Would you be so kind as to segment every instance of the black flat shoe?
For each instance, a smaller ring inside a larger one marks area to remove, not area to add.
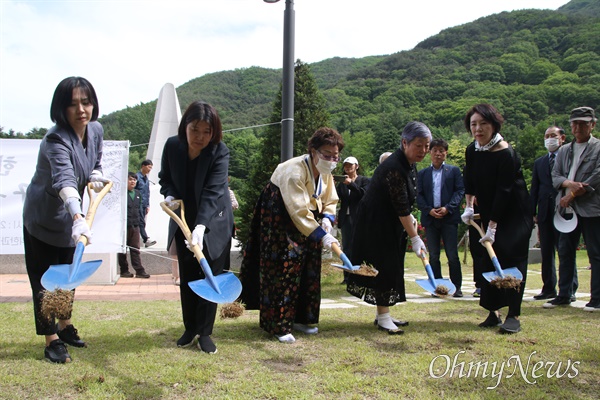
[[[485,321],[484,321],[478,325],[479,327],[486,328],[496,327],[502,325],[502,321],[500,317],[495,314],[495,312],[490,312],[488,316]]]
[[[532,297],[536,300],[541,300],[552,299],[556,297],[558,295],[555,293],[541,293]]]
[[[395,325],[400,326],[407,326],[410,324],[408,323],[410,322],[406,321],[399,320],[392,318],[392,321]],[[376,318],[373,323],[373,325],[377,326],[378,322],[377,318]]]
[[[177,341],[177,347],[180,347],[185,348],[190,346],[193,345],[198,336],[196,333],[189,331],[186,330],[181,337]]]
[[[500,327],[500,333],[511,334],[518,333],[521,329],[520,321],[517,319],[513,317],[507,317],[504,323]]]
[[[378,330],[386,331],[388,334],[393,335],[399,335],[404,333],[405,332],[401,329],[388,329],[383,327],[377,324]]]
[[[211,336],[200,336],[199,340],[198,341],[198,348],[202,351],[209,354],[213,354],[217,353],[217,348],[216,346],[210,337]]]

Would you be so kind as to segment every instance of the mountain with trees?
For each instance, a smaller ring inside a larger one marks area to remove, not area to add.
[[[472,140],[465,131],[463,118],[468,108],[479,101],[496,105],[506,119],[502,132],[522,156],[526,177],[536,157],[544,153],[542,134],[550,124],[567,125],[571,108],[584,105],[597,108],[600,103],[600,40],[600,0],[573,0],[556,10],[522,10],[491,15],[466,24],[446,29],[420,43],[413,49],[385,56],[376,56],[354,59],[336,57],[310,65],[310,72],[324,100],[330,126],[342,133],[346,142],[345,155],[355,155],[361,162],[362,172],[368,175],[373,171],[382,152],[397,148],[402,127],[411,120],[420,120],[430,127],[435,136],[450,141],[449,162],[461,166],[464,161],[464,147]],[[281,70],[253,67],[208,74],[192,80],[176,88],[182,109],[193,100],[202,99],[216,106],[221,115],[226,133],[224,139],[231,150],[231,173],[234,189],[243,190],[252,170],[255,156],[261,149],[268,130],[278,130],[279,126],[257,127],[279,119],[273,114],[281,81]],[[132,142],[132,168],[137,168],[145,153],[151,130],[156,101],[124,109],[101,117],[107,139],[126,139]],[[39,129],[30,133],[38,137],[45,132]],[[19,135],[11,131],[0,135],[14,137]],[[272,171],[271,165],[264,165],[265,171]],[[296,155],[304,149],[295,147]]]

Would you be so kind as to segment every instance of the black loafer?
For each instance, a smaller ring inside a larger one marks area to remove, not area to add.
[[[85,342],[79,337],[77,329],[71,324],[63,329],[57,332],[58,337],[65,343],[72,346],[82,348],[87,346]]]
[[[395,325],[400,326],[407,326],[410,324],[408,323],[410,322],[406,321],[399,320],[392,318],[392,321]],[[377,326],[378,323],[377,318],[374,321],[373,325]]]
[[[512,334],[515,333],[519,332],[521,329],[520,321],[517,319],[513,317],[507,317],[504,323],[500,327],[500,333]]]
[[[150,275],[145,272],[139,272],[141,273],[136,273],[135,277],[137,278],[141,278],[145,279],[150,278]]]
[[[45,347],[44,356],[47,361],[55,363],[67,363],[71,362],[71,358],[68,352],[64,343],[59,338],[50,342],[49,346]]]
[[[196,333],[189,331],[186,330],[181,337],[177,341],[177,346],[182,348],[189,347],[194,344],[195,341],[198,336]]]
[[[132,278],[134,276],[131,272],[127,271],[128,272],[122,272],[120,273],[120,277],[127,278]]]
[[[484,328],[488,328],[495,327],[502,325],[502,321],[500,317],[495,314],[495,312],[490,312],[487,318],[481,323],[477,326]]]
[[[536,300],[541,300],[552,299],[556,297],[558,295],[555,293],[541,293],[532,297]]]
[[[211,336],[200,336],[199,340],[198,341],[198,348],[202,351],[209,354],[213,354],[217,353],[217,348],[216,346],[210,337]]]
[[[377,324],[378,330],[386,331],[388,334],[393,335],[399,335],[404,333],[405,332],[401,329],[388,329],[383,327]]]
[[[462,298],[464,296],[461,290],[456,290],[454,294],[453,293],[453,297],[458,298]]]

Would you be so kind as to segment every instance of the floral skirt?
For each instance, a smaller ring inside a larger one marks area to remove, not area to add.
[[[321,273],[321,243],[312,241],[298,231],[287,212],[279,188],[270,182],[261,194],[254,210],[249,239],[245,246],[240,274],[243,287],[241,298],[247,309],[260,309],[260,327],[270,334],[284,335],[291,332],[293,323],[312,324],[318,323],[321,297],[320,277]]]

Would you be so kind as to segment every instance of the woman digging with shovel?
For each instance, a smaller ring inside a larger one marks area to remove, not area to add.
[[[100,191],[109,181],[102,176],[101,165],[103,138],[103,127],[96,121],[99,114],[98,101],[94,88],[85,78],[71,77],[61,81],[54,92],[50,112],[51,120],[57,124],[47,132],[41,142],[35,173],[27,189],[23,210],[25,262],[32,290],[36,333],[45,336],[46,344],[44,356],[49,362],[60,363],[70,362],[71,358],[64,343],[77,347],[85,347],[86,343],[79,338],[78,332],[70,322],[73,293],[69,293],[70,300],[61,309],[60,315],[45,315],[42,311],[42,301],[46,288],[41,285],[42,277],[52,264],[72,264],[75,250],[75,242],[83,235],[87,237],[89,243],[92,235],[82,213],[81,197],[85,188],[90,181],[95,191]]]
[[[389,308],[397,303],[406,301],[404,278],[404,259],[408,242],[407,237],[411,239],[413,251],[420,258],[425,255],[425,246],[418,234],[411,211],[417,195],[417,173],[415,164],[423,160],[427,153],[432,136],[428,127],[420,122],[411,122],[403,129],[401,147],[377,167],[365,194],[359,204],[353,237],[352,264],[368,263],[380,272],[376,277],[369,277],[350,275],[347,280],[347,292],[359,298],[364,297],[364,301],[377,306],[377,317],[375,324],[378,328],[391,334],[400,334],[404,332],[398,326],[406,326],[407,322],[396,320],[390,317]]]
[[[279,164],[260,196],[255,207],[248,241],[245,246],[240,278],[243,284],[242,299],[248,309],[260,309],[260,327],[283,343],[292,343],[296,340],[291,331],[299,331],[306,334],[317,334],[321,298],[321,255],[323,247],[330,248],[340,243],[330,234],[338,200],[331,172],[335,169],[344,145],[341,135],[333,129],[324,127],[318,129],[308,141],[308,153],[291,159]]]
[[[517,333],[522,328],[519,319],[527,269],[529,240],[532,229],[532,210],[531,203],[521,169],[521,163],[517,154],[499,133],[504,119],[494,107],[488,104],[477,104],[468,111],[464,120],[465,127],[475,139],[466,149],[466,163],[464,171],[464,177],[466,193],[466,207],[461,219],[467,224],[472,224],[474,214],[473,205],[476,197],[482,224],[488,229],[480,241],[483,245],[492,244],[497,256],[497,261],[503,268],[514,267],[518,269],[517,274],[522,276],[521,282],[515,288],[502,288],[485,279],[482,280],[480,305],[489,311],[489,316],[478,326],[483,327],[493,327],[500,326],[501,333]],[[482,272],[495,271],[494,260],[488,257],[482,259]],[[503,324],[498,310],[508,305],[508,313]]]
[[[198,348],[205,353],[213,354],[217,352],[217,347],[210,337],[212,333],[217,310],[217,304],[199,296],[192,289],[188,283],[207,278],[190,248],[196,244],[204,255],[213,275],[220,275],[228,266],[232,230],[234,225],[232,207],[228,189],[229,148],[221,141],[223,137],[221,121],[216,109],[205,102],[194,101],[187,108],[181,119],[177,135],[168,139],[164,147],[159,175],[160,192],[165,196],[166,206],[172,210],[177,210],[178,206],[174,199],[182,200],[185,206],[184,221],[192,230],[190,243],[174,219],[170,219],[167,248],[174,242],[176,247],[180,278],[180,292],[184,332],[177,342],[177,347],[189,347],[197,343]]]

